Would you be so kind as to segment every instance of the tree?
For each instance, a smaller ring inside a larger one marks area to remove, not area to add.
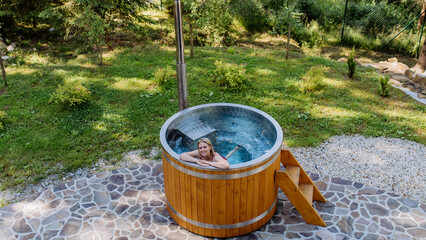
[[[426,38],[423,44],[422,49],[419,55],[419,58],[416,64],[413,68],[416,72],[420,72],[423,73],[426,69]],[[425,14],[422,14],[419,21],[420,28],[424,20]],[[423,0],[423,2],[422,13],[426,8],[426,0]]]
[[[85,7],[81,15],[73,20],[73,24],[76,26],[80,26],[84,29],[83,34],[86,38],[88,42],[99,54],[99,61],[100,61],[99,65],[103,67],[102,49],[105,42],[104,36],[105,32],[105,29],[109,29],[105,19],[100,18],[90,7]]]
[[[40,13],[48,8],[48,7],[61,5],[63,0],[0,0],[0,34],[4,37],[6,33],[10,37],[15,37],[12,35],[28,35],[33,36],[40,28],[46,28],[46,26],[42,26],[39,24],[42,19],[39,16]]]
[[[2,75],[5,87],[9,87],[8,86],[6,79],[6,73],[3,61],[3,56],[7,55],[6,54],[6,45],[2,40],[0,37],[0,65],[2,73]]]
[[[70,0],[59,6],[54,6],[41,13],[40,15],[45,18],[51,18],[55,19],[60,18],[64,20],[67,36],[73,35],[81,36],[85,36],[83,32],[87,29],[78,25],[74,24],[80,20],[83,12],[90,13],[103,21],[105,27],[103,31],[104,39],[107,44],[109,49],[112,50],[110,35],[118,26],[122,26],[134,29],[139,28],[138,22],[151,22],[150,18],[141,14],[140,15],[140,10],[153,6],[150,0],[134,0],[130,1],[126,0]]]

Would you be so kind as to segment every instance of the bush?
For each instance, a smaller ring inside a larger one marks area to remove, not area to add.
[[[257,0],[231,0],[230,5],[233,13],[245,28],[250,33],[260,32],[264,30],[269,28],[268,14],[265,10],[263,5],[261,1]]]
[[[4,128],[3,123],[4,125],[4,121],[5,119],[7,114],[3,111],[0,111],[0,131]]]
[[[379,78],[378,92],[380,96],[384,97],[388,97],[389,95],[390,84],[389,83],[389,76],[384,76]]]
[[[302,76],[302,80],[299,89],[302,94],[310,94],[316,90],[317,90],[321,89],[324,85],[323,80],[325,76],[324,77],[324,72],[328,70],[327,67],[323,66],[314,66],[307,72]]]
[[[355,50],[354,46],[352,50],[350,53],[347,61],[349,72],[348,71],[349,77],[351,77],[352,78],[355,73],[356,65],[356,63],[354,59]]]
[[[66,83],[63,85],[58,85],[58,87],[54,93],[52,94],[49,102],[59,103],[64,105],[67,106],[71,107],[80,105],[88,101],[91,94],[91,92],[85,87],[80,83],[74,82],[69,82],[71,83]]]
[[[221,61],[216,61],[215,63],[216,69],[213,74],[214,80],[218,82],[220,86],[233,89],[242,89],[249,84],[249,80],[246,74],[246,70],[245,66],[248,64],[240,64],[240,65],[232,63],[225,63]]]
[[[163,85],[166,84],[171,77],[175,75],[175,71],[169,66],[165,67],[167,68],[162,68],[161,65],[156,71],[155,69],[154,77],[155,83],[156,81],[159,85]]]

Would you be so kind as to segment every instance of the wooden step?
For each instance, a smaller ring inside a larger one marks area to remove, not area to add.
[[[296,166],[300,167],[299,184],[312,184],[313,186],[313,200],[315,201],[326,202],[325,198],[322,195],[318,189],[314,184],[310,178],[301,166],[300,164],[295,158],[289,150],[281,150],[281,158],[280,160],[284,167],[291,166]]]
[[[292,180],[296,186],[299,185],[300,169],[300,167],[294,166],[287,166],[286,165],[285,170],[289,175]]]
[[[300,184],[299,187],[302,193],[306,199],[309,203],[311,205],[312,205],[313,197],[313,185],[309,184]]]
[[[318,213],[312,206],[312,193],[309,201],[304,195],[298,185],[295,185],[293,181],[289,175],[287,171],[276,170],[275,175],[275,180],[278,185],[306,222],[306,223],[311,224],[322,226],[327,226],[323,220]],[[313,185],[311,185],[311,186],[313,190]],[[306,189],[309,187],[303,187]]]

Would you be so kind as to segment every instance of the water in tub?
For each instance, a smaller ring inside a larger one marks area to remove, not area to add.
[[[272,145],[268,139],[264,136],[267,131],[259,124],[245,117],[221,116],[220,121],[216,121],[219,119],[204,119],[208,124],[216,129],[216,131],[205,136],[211,140],[216,152],[217,152],[224,157],[233,150],[237,148],[237,149],[228,159],[231,165],[246,162],[259,157],[268,152]],[[170,137],[168,142],[171,148],[178,154],[196,149],[197,148],[196,143],[198,139],[192,140],[188,137],[178,130],[172,130],[169,135]]]

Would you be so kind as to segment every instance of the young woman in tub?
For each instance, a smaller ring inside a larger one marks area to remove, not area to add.
[[[227,160],[235,151],[239,149],[239,146],[233,150],[224,158],[220,154],[215,152],[213,146],[211,142],[208,138],[200,138],[197,143],[198,149],[190,152],[181,153],[180,158],[181,160],[196,163],[204,167],[212,166],[221,169],[229,169],[230,165]]]

